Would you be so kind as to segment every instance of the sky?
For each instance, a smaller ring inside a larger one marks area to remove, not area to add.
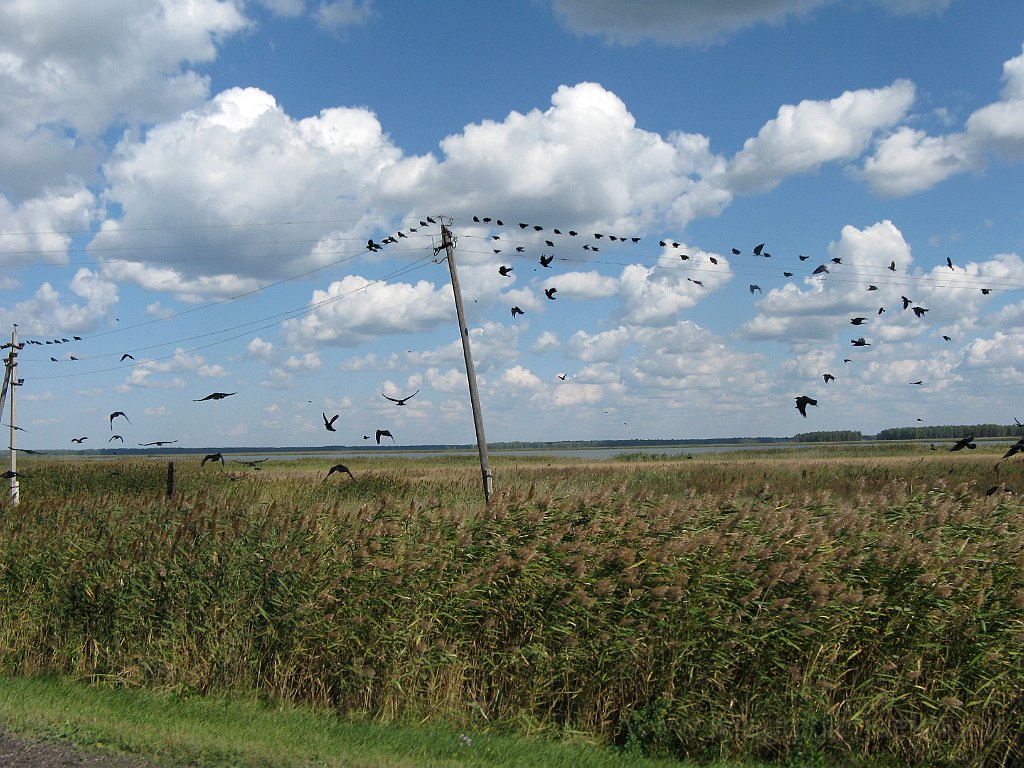
[[[1024,7],[1018,0],[538,0],[516,2],[351,0],[0,0],[0,334],[18,333],[17,446],[33,450],[122,447],[167,440],[180,447],[373,445],[376,429],[390,430],[395,445],[472,443],[475,438],[465,366],[441,223],[451,230],[488,442],[789,436],[802,432],[1014,421],[1024,389]],[[800,395],[818,400],[803,417],[794,404]]]

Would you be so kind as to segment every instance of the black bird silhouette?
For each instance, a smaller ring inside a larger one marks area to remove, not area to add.
[[[157,447],[168,444],[172,444],[178,442],[177,440],[173,440],[169,441],[156,441],[144,443],[138,445],[146,447],[151,446],[157,446]]]
[[[340,414],[336,414],[331,418],[329,420],[325,413],[323,413],[324,426],[327,431],[335,432],[336,430],[333,425],[335,421],[339,418]]]
[[[831,260],[832,263],[837,265],[842,263],[842,261],[841,257],[833,257]]]
[[[557,378],[561,379],[559,380],[565,381],[568,374],[562,373],[561,374],[557,374]]]
[[[554,247],[554,245],[553,241],[549,240],[545,240],[545,245],[549,247]]]
[[[867,319],[863,317],[855,317],[850,320],[852,325],[862,325]]]
[[[130,359],[135,360],[135,359],[131,354],[125,353],[120,357],[120,362],[122,362],[127,359]]]
[[[805,261],[809,259],[809,256],[801,255],[799,255],[798,258],[801,261]]]
[[[922,317],[925,313],[929,311],[928,309],[918,306],[911,308],[916,317]]]
[[[914,381],[910,382],[910,384],[915,385],[923,385],[923,380],[916,380],[918,381]]]
[[[765,243],[761,243],[754,247],[753,252],[756,255],[760,256],[765,245]]]
[[[873,285],[869,285],[866,290],[869,291],[876,291],[878,290],[877,286]]]
[[[740,255],[742,251],[734,247],[730,249],[734,256],[735,255]],[[664,242],[662,242],[662,245],[664,245]]]
[[[16,431],[25,432],[29,432],[23,428],[16,426],[15,426],[8,424],[3,424],[4,427],[12,428]]]
[[[517,315],[525,315],[524,311],[517,306],[513,306],[511,309],[511,314],[513,318]]]
[[[817,406],[817,400],[814,399],[807,396],[802,395],[795,398],[797,408],[802,416],[806,418],[807,415],[806,410],[807,405]]]
[[[556,297],[553,295],[557,292],[557,288],[551,287],[552,288],[545,289],[544,293],[549,300],[555,300]]]
[[[761,292],[763,293],[763,292],[759,285],[754,284],[750,284],[749,286],[749,290],[752,295],[755,291]]]
[[[46,455],[45,452],[36,451],[27,449],[21,448],[14,449],[9,446],[9,450],[15,450],[20,453],[24,453],[28,455]]]
[[[879,307],[878,312],[877,310],[877,315],[880,315],[884,313],[885,311],[884,307]]]
[[[379,446],[382,437],[390,437],[394,443],[395,442],[392,434],[387,430],[377,429],[375,435],[376,442]]]
[[[513,267],[503,265],[499,267],[499,273],[503,276],[507,276],[512,270],[513,272]]]
[[[113,419],[119,416],[124,417],[129,424],[131,424],[130,420],[124,412],[120,411],[116,411],[109,414],[110,428],[112,432],[112,425]]]
[[[703,282],[697,279],[693,279],[688,277],[687,280],[699,286],[703,287]]]
[[[835,379],[835,378],[832,374],[828,373],[824,373],[826,374],[823,374],[824,381],[826,384],[830,381],[836,380]]]
[[[865,341],[864,336],[857,339],[851,340],[852,345],[856,347],[861,347],[870,345],[871,344]]]
[[[786,277],[788,278],[793,276],[793,274],[794,273],[786,271],[788,272],[783,272],[784,277]]]
[[[951,258],[947,257],[946,262],[947,262],[947,266],[952,270],[954,270],[955,269],[953,264],[951,260]]]
[[[396,399],[388,396],[382,393],[382,396],[386,399],[395,403],[400,406],[404,406],[408,400],[415,396],[421,390],[417,389],[414,393],[410,395],[403,398]]]
[[[343,464],[339,463],[331,467],[325,477],[324,483],[330,475],[336,472],[339,473],[347,473],[354,482],[356,479],[349,469]]]
[[[895,272],[896,268],[895,261],[893,260],[888,267],[889,270]]]
[[[215,392],[200,399],[194,399],[193,402],[199,402],[211,400],[218,400],[223,399],[232,395],[236,394],[235,392],[229,393]]]
[[[903,309],[905,310],[912,304],[912,300],[905,296],[901,296],[901,300],[903,304]]]
[[[77,438],[72,438],[71,442],[79,444],[83,443],[84,441],[88,439],[88,437],[81,437]]]
[[[983,289],[980,289],[982,294],[984,295],[988,295],[991,293],[991,289],[985,288],[981,288]]]
[[[1022,437],[1005,452],[1001,458],[1002,459],[1006,459],[1020,452],[1024,451],[1024,437]]]
[[[268,460],[270,457],[258,460],[247,461],[241,460],[231,460],[235,463],[243,464],[252,468],[259,471],[261,470],[260,464]]]
[[[540,264],[544,267],[550,267],[554,257],[553,254],[549,256],[542,255],[540,257]]]
[[[959,440],[952,446],[948,450],[952,452],[961,450],[964,448],[973,449],[977,448],[974,442],[974,436],[967,436]]]
[[[51,356],[50,359],[53,362],[58,362],[57,358]]]
[[[116,439],[122,442],[123,444],[123,437],[120,435],[114,434],[116,435],[112,435],[108,441],[108,443],[113,441]]]
[[[951,337],[947,335],[943,335],[942,337],[945,341],[950,342],[952,341]]]
[[[224,460],[223,456],[221,452],[210,454],[205,455],[201,462],[201,466],[205,465],[206,463],[211,461],[215,462],[219,461],[223,469],[224,464]]]
[[[22,478],[27,476],[21,473],[12,470],[8,470],[0,474],[0,476],[4,479]]]
[[[816,274],[814,275],[825,273],[830,273],[826,265],[822,264],[813,270],[812,274]]]

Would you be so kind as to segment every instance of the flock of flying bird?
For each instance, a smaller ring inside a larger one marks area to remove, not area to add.
[[[402,230],[377,242],[371,238],[367,241],[366,250],[373,253],[409,237]],[[592,233],[593,240],[637,244],[643,239],[636,236],[626,237],[601,233]],[[63,344],[82,340],[80,336],[42,340],[27,340],[18,346]],[[807,406],[818,406],[818,399],[806,395],[795,396],[796,408],[803,417],[807,418]],[[905,296],[901,296],[903,310],[911,309],[916,318],[923,318],[929,310]],[[842,264],[842,257],[834,257],[827,263],[818,265],[810,274],[814,276],[829,274],[831,268]],[[474,224],[500,228],[505,226],[501,219],[472,216]],[[328,416],[325,411],[322,415],[324,429],[329,432],[337,432],[335,425],[341,414]],[[975,448],[973,435],[956,442],[949,451]],[[537,236],[546,230],[543,226],[518,222],[519,229]],[[421,390],[417,390],[410,395],[396,399],[381,392],[383,397],[399,406],[404,406]],[[237,393],[214,392],[193,402],[202,402],[227,398]],[[771,258],[765,243],[759,243],[750,251],[756,257]],[[224,466],[224,455],[219,452],[206,455],[200,463],[219,462]],[[550,231],[556,236],[581,237],[578,231],[554,228]],[[539,258],[540,267],[550,268],[555,258],[554,254],[542,254]],[[341,463],[330,468],[327,476],[336,473],[346,473],[355,480],[348,468]],[[852,347],[860,348],[872,345],[864,336],[850,339]],[[127,414],[122,411],[114,411],[108,416],[111,432],[115,418],[123,418],[130,424]],[[395,439],[388,429],[377,429],[374,438],[379,446],[383,437]],[[144,447],[158,447],[174,443],[178,440],[160,440],[138,444]],[[1000,460],[1024,451],[1023,437]],[[659,240],[660,248],[682,249],[681,243],[668,240]],[[869,321],[865,315],[850,318],[850,324],[856,327],[864,326]],[[510,277],[515,267],[503,264],[497,270],[502,277]],[[557,287],[551,286],[543,290],[546,298],[552,301],[556,300]],[[421,228],[439,224],[438,220],[429,216],[418,222]],[[585,251],[599,252],[600,248],[588,241],[582,246]],[[760,285],[752,283],[748,285],[750,294],[763,293]],[[512,319],[526,313],[518,306],[511,306]],[[555,248],[557,243],[545,234],[543,243],[546,247]],[[827,372],[822,375],[825,385],[837,379],[833,374]],[[503,235],[491,234],[488,239],[494,244],[500,242]],[[72,438],[72,443],[81,445],[87,440],[87,436]],[[136,360],[130,353],[123,353],[119,361]],[[515,245],[515,254],[525,254],[526,246]],[[237,461],[259,470],[259,462]],[[107,442],[124,441],[121,435],[113,434]],[[894,260],[886,268],[894,274],[898,270]],[[703,287],[701,279],[686,277],[691,283]],[[688,254],[679,252],[680,260],[684,262],[691,260]],[[742,256],[742,251],[734,246],[730,252],[735,256]],[[714,266],[720,262],[713,256],[708,256],[709,263]],[[866,291],[871,292],[879,290],[875,284],[869,284]],[[946,264],[951,271],[957,269],[950,258]],[[881,305],[875,313],[880,316],[887,310]],[[781,274],[787,278],[793,277],[793,272],[785,271]],[[493,247],[493,254],[500,254],[504,249]],[[991,288],[980,288],[984,295],[991,293]],[[28,454],[38,454],[41,452],[17,449]],[[800,262],[808,260],[809,256],[798,255]],[[924,380],[909,382],[914,385],[924,385]],[[407,230],[416,234],[420,229],[413,227]],[[559,374],[558,378],[564,381],[566,374]],[[57,357],[50,357],[51,362],[58,362]],[[844,363],[853,362],[851,358],[845,358]],[[950,336],[943,336],[943,340],[950,341]],[[371,439],[369,435],[363,435],[364,440]],[[73,356],[69,356],[69,360],[78,360]]]

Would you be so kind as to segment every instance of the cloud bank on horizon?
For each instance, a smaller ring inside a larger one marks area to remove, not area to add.
[[[455,0],[445,10],[491,45],[434,61],[430,27],[391,2],[113,0],[87,10],[69,0],[32,4],[0,0],[0,146],[7,161],[0,168],[0,324],[33,341],[19,356],[21,445],[61,449],[115,408],[131,414],[140,439],[173,434],[185,446],[356,444],[378,427],[391,429],[399,443],[471,442],[472,427],[447,267],[438,261],[439,217],[451,220],[490,440],[749,436],[929,423],[1012,422],[1024,348],[1019,187],[1024,156],[1024,47],[1019,37],[995,53],[987,31],[1014,27],[999,17],[965,32],[966,3],[949,0],[860,3],[825,0],[716,3],[558,0],[492,13]],[[899,31],[920,30],[919,65],[907,67],[907,51],[877,49],[862,61],[841,56],[871,42],[882,23]],[[934,64],[927,51],[961,44],[966,33],[987,53],[962,66]],[[451,129],[443,95],[424,92],[439,78],[460,84],[459,108],[479,116]],[[539,56],[555,42],[560,52],[543,68],[511,71],[503,57]],[[191,401],[213,381],[242,396],[200,409]],[[806,420],[791,405],[803,393],[821,403]],[[816,40],[800,56],[771,53],[805,37]],[[321,411],[341,412],[338,434],[324,434]],[[742,120],[746,102],[771,104],[755,123]],[[380,396],[423,389],[401,409]],[[1024,21],[1024,10],[1007,1],[1000,11]],[[416,119],[386,122],[405,109]]]

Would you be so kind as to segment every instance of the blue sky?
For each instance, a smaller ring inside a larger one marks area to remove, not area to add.
[[[116,446],[172,439],[182,446],[357,445],[383,427],[401,444],[472,442],[473,427],[447,265],[433,260],[440,229],[425,218],[451,220],[489,441],[756,436],[842,428],[869,433],[899,425],[1013,422],[1024,362],[1024,32],[1024,8],[1017,1],[915,0],[752,0],[720,1],[532,0],[514,3],[267,0],[177,0],[0,2],[0,330],[51,344],[28,344],[19,356],[18,445],[33,449]],[[818,399],[804,419],[793,405],[798,394]],[[339,415],[334,433],[324,430],[322,414]],[[194,402],[212,392],[238,393],[222,400]],[[418,392],[404,407],[384,399]],[[396,237],[375,253],[365,245]]]

